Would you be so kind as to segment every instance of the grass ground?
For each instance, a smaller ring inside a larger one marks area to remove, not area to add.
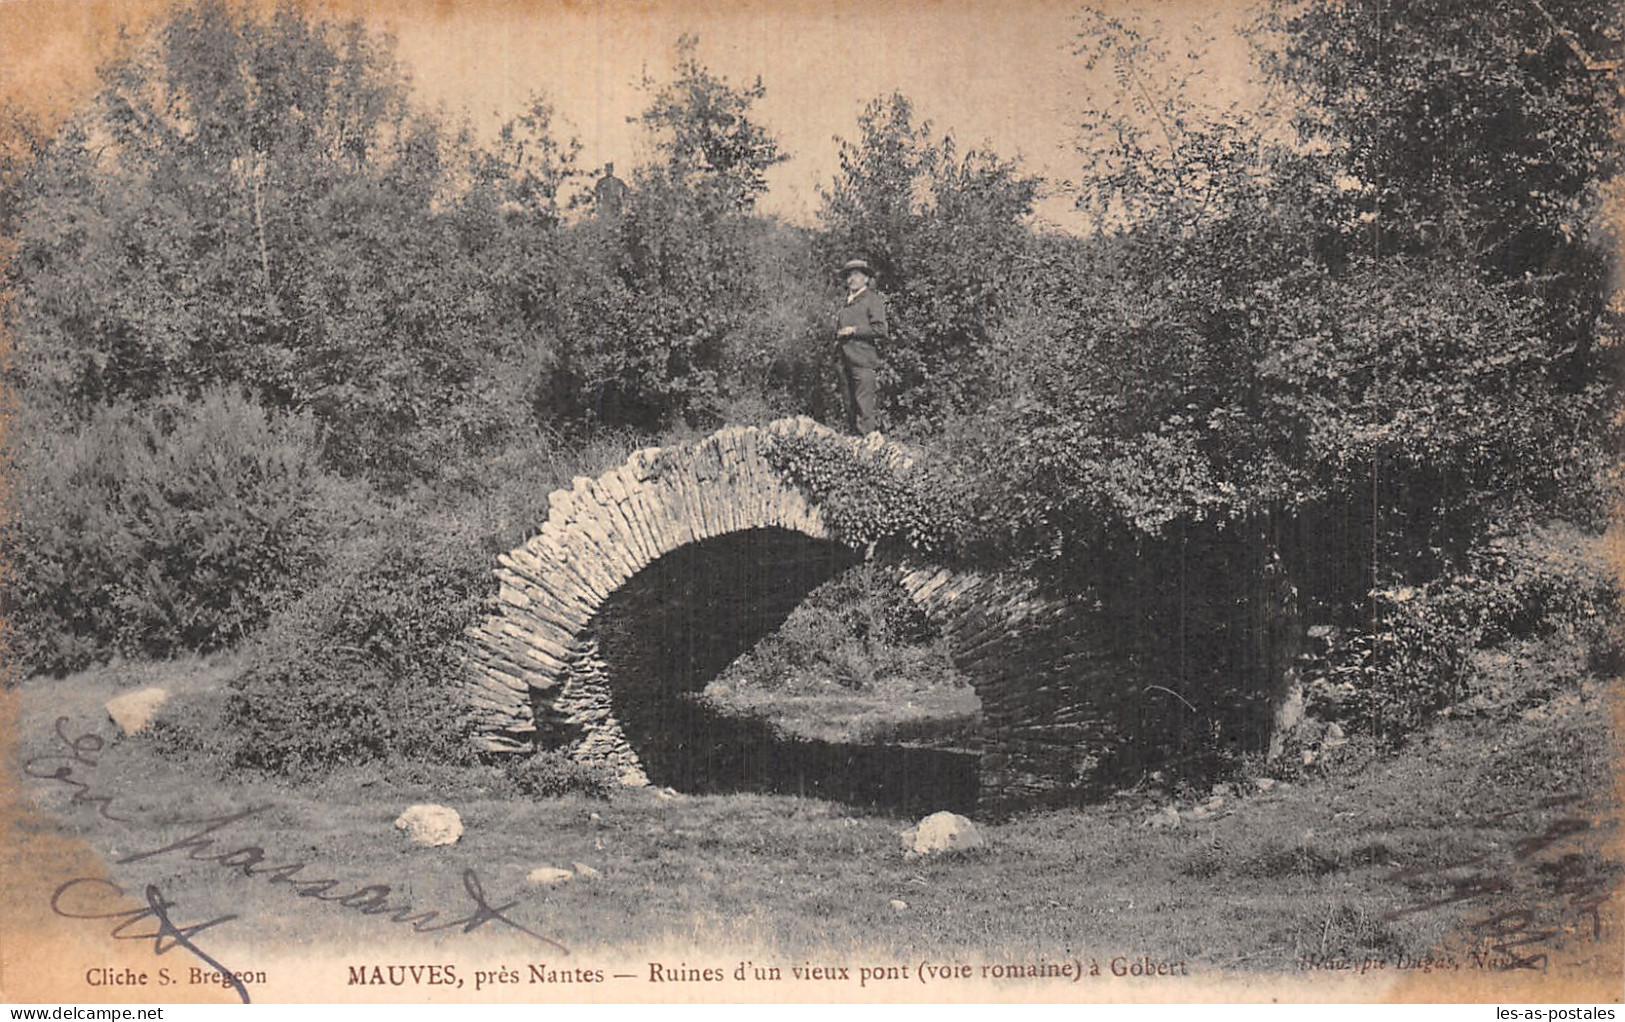
[[[214,832],[206,857],[257,845],[266,865],[305,862],[301,876],[337,879],[329,893],[389,883],[392,897],[452,918],[468,905],[463,871],[473,868],[492,899],[518,900],[510,915],[581,954],[632,955],[647,947],[747,949],[758,961],[869,954],[907,962],[935,956],[1029,961],[1147,956],[1209,975],[1296,972],[1341,961],[1452,959],[1465,969],[1522,963],[1581,980],[1620,976],[1620,938],[1610,900],[1620,878],[1614,733],[1605,683],[1583,674],[1550,685],[1551,648],[1539,647],[1504,662],[1487,662],[1475,696],[1396,754],[1379,756],[1361,740],[1323,750],[1314,765],[1233,778],[1211,792],[1126,791],[1106,804],[985,824],[987,850],[948,857],[905,859],[898,834],[909,822],[795,797],[666,795],[649,789],[531,801],[511,798],[492,770],[437,770],[431,765],[342,767],[318,787],[293,789],[265,779],[222,776],[203,762],[171,762],[143,737],[118,738],[102,707],[117,691],[162,681],[184,701],[231,674],[229,659],[104,669],[58,680],[36,678],[20,688],[16,754],[36,779],[24,781],[31,829],[82,837],[127,891],[155,884],[194,915],[231,912],[262,946],[369,943],[405,932],[397,923],[315,900],[226,864],[187,857],[196,845],[121,863],[199,832],[197,820],[265,807]],[[425,800],[456,807],[467,829],[456,845],[428,850],[408,844],[390,825],[405,806]],[[52,776],[68,751],[52,729],[59,717],[68,736],[96,734],[107,744],[71,766],[83,789]],[[527,887],[529,870],[581,863],[598,873],[554,887]],[[451,931],[408,937],[442,950],[464,938]]]
[[[947,747],[964,738],[974,729],[980,713],[980,702],[970,685],[907,686],[898,689],[853,691],[830,683],[825,691],[803,689],[794,691],[770,690],[714,682],[702,693],[705,701],[725,711],[762,718],[796,736],[832,742],[858,744],[928,740]]]

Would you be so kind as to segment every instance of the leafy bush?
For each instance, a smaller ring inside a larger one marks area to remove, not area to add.
[[[342,785],[384,783],[389,790],[417,792],[421,797],[474,798],[556,797],[573,793],[607,800],[620,785],[614,772],[605,767],[578,763],[561,751],[547,750],[525,757],[505,757],[495,763],[474,763],[456,749],[450,758],[406,758],[411,749],[367,747],[357,755],[358,743],[347,749],[341,743],[312,741],[295,753],[282,742],[276,755],[282,755],[278,772],[321,783]],[[267,764],[250,754],[232,725],[242,714],[241,694],[228,688],[218,691],[190,692],[166,702],[140,739],[187,769],[223,773],[246,767],[264,769]],[[315,718],[324,710],[334,710],[363,725],[370,723],[353,712],[362,699],[328,699],[308,714]],[[413,707],[403,699],[386,708],[390,712],[412,712]],[[362,676],[361,686],[373,686],[373,681]],[[235,704],[234,717],[228,720],[228,708]]]
[[[653,430],[680,424],[718,426],[727,397],[723,374],[731,336],[743,328],[764,296],[755,276],[740,269],[750,266],[749,244],[761,233],[750,215],[754,201],[764,190],[767,169],[786,159],[769,131],[754,119],[754,107],[766,94],[760,81],[740,86],[714,74],[699,62],[696,38],[682,37],[668,82],[645,81],[650,103],[639,119],[658,160],[638,169],[621,215],[597,217],[562,234],[561,243],[568,248],[555,285],[560,359],[554,385],[566,412],[602,424]]]
[[[1593,642],[1608,643],[1618,641],[1620,587],[1601,536],[1566,523],[1556,522],[1494,537],[1474,551],[1464,584],[1470,581],[1482,607],[1478,612],[1482,630],[1481,644],[1545,634],[1561,629],[1580,628]]]
[[[298,777],[340,765],[404,757],[460,762],[472,757],[458,648],[465,631],[482,616],[494,584],[483,533],[449,517],[395,512],[378,515],[336,551],[322,580],[272,620],[252,655],[255,665],[237,679],[223,718],[235,744],[230,759],[239,767]]]
[[[838,354],[833,335],[833,315],[841,300],[833,295],[834,276],[816,248],[812,232],[775,221],[753,220],[747,233],[745,261],[750,282],[744,320],[727,337],[722,370],[728,397],[724,418],[731,423],[762,422],[789,415],[808,414],[825,422],[840,414],[841,397],[838,391]]]
[[[912,689],[946,681],[955,674],[943,637],[894,580],[871,562],[860,565],[813,590],[782,626],[729,667],[720,678],[766,690],[828,691],[830,682],[842,689],[870,692],[886,688]]]
[[[324,538],[323,477],[317,465],[313,427],[308,417],[274,416],[233,390],[210,390],[195,402],[168,400],[142,409],[123,403],[99,409],[84,423],[60,432],[22,422],[13,451],[13,514],[4,531],[11,655],[30,670],[68,671],[113,655],[162,657],[186,650],[211,651],[257,629],[295,590]]]
[[[349,484],[346,528],[328,541],[325,560],[306,591],[277,612],[239,658],[251,668],[237,671],[225,696],[205,714],[186,710],[161,723],[160,749],[183,756],[200,753],[230,769],[251,769],[309,781],[341,765],[388,769],[395,780],[443,767],[451,772],[440,779],[451,784],[471,759],[458,648],[466,629],[488,613],[487,599],[494,594],[493,557],[521,542],[544,516],[548,491],[622,460],[635,441],[622,434],[595,434],[569,440],[545,433],[462,466],[463,475],[449,475],[404,497],[381,501],[363,484]],[[456,783],[485,783],[479,770]]]
[[[1463,570],[1447,573],[1423,586],[1395,584],[1373,591],[1369,597],[1370,624],[1348,630],[1318,625],[1310,634],[1321,645],[1310,654],[1307,691],[1311,713],[1354,725],[1393,740],[1468,692],[1475,651],[1563,631],[1606,648],[1617,642],[1618,586],[1600,549],[1600,538],[1569,526],[1553,524],[1494,538],[1472,551]]]
[[[578,792],[592,798],[607,799],[620,785],[613,771],[605,766],[579,763],[562,750],[542,750],[523,758],[509,760],[506,765],[508,774],[521,794],[536,797],[555,797]]]
[[[198,692],[175,693],[160,706],[150,725],[138,733],[139,739],[151,745],[158,753],[188,770],[222,774],[229,766],[233,746],[231,734],[224,728],[224,713],[230,689],[217,689]]]

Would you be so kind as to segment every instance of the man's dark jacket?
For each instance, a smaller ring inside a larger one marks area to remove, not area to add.
[[[849,364],[865,368],[875,368],[881,363],[875,342],[886,340],[888,330],[884,297],[871,288],[866,288],[839,309],[836,328],[853,327],[855,332],[851,335],[839,338],[843,357]]]

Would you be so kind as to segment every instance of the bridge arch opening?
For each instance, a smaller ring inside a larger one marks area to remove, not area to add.
[[[823,797],[860,806],[904,812],[941,809],[971,812],[978,801],[978,757],[973,751],[886,742],[835,741],[799,734],[765,717],[735,712],[701,696],[709,682],[784,624],[809,593],[859,565],[861,556],[846,546],[786,529],[769,527],[744,530],[690,544],[661,557],[633,576],[605,601],[591,625],[591,647],[582,659],[614,691],[614,716],[649,782],[691,793],[760,792]]]

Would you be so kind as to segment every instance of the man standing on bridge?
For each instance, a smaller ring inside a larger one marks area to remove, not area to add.
[[[888,330],[884,297],[870,287],[874,274],[868,262],[860,257],[845,262],[840,271],[847,288],[845,303],[837,314],[836,338],[840,353],[842,386],[849,432],[863,436],[878,428],[875,410],[877,392],[876,373],[881,360],[875,342],[886,340]]]

